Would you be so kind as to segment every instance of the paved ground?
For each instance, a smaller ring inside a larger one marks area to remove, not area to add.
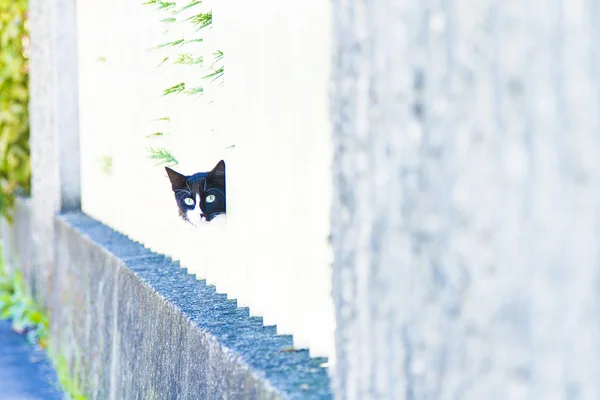
[[[63,398],[58,386],[56,375],[49,362],[44,351],[28,343],[25,337],[12,331],[8,321],[0,320],[0,400],[31,400],[35,399],[52,400],[58,400]]]

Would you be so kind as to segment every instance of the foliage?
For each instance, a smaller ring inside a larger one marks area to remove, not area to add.
[[[177,84],[164,90],[163,95],[166,95],[176,93],[180,93],[185,90],[185,83],[183,82],[181,82]]]
[[[33,344],[39,344],[43,349],[48,349],[49,331],[49,319],[43,308],[34,301],[26,292],[22,276],[18,271],[10,275],[4,267],[2,251],[0,246],[0,319],[11,319],[14,332],[25,334],[29,342]],[[86,400],[76,381],[71,378],[69,366],[64,356],[50,354],[49,355],[56,371],[59,382],[63,390],[74,400]]]
[[[178,55],[178,58],[173,62],[176,64],[182,64],[186,65],[201,64],[203,63],[203,57],[194,57],[194,55],[190,53],[182,53]]]
[[[57,373],[58,380],[61,386],[65,392],[69,394],[71,400],[84,400],[88,399],[82,394],[82,391],[77,381],[72,378],[70,374],[70,367],[65,357],[59,355],[52,357],[53,365]]]
[[[0,276],[0,319],[11,319],[13,330],[21,334],[26,334],[28,339],[32,343],[38,343],[42,348],[47,348],[49,323],[47,317],[39,306],[26,294],[21,274],[17,272],[11,276],[5,273]]]
[[[144,4],[152,6],[163,14],[163,18],[159,21],[164,24],[183,23],[191,24],[195,28],[194,32],[199,32],[212,26],[212,11],[204,12],[196,12],[189,16],[185,17],[181,14],[192,12],[194,8],[203,2],[192,0],[185,5],[180,7],[174,2],[159,0],[148,0]],[[204,66],[205,61],[202,57],[189,52],[181,52],[175,57],[164,57],[159,66],[169,62],[176,65],[197,66]],[[213,56],[212,62],[208,68],[210,72],[202,77],[211,82],[224,80],[223,51],[218,51]],[[179,82],[163,90],[163,96],[177,94],[197,96],[204,94],[204,88],[200,86],[189,87],[185,82]],[[149,158],[156,161],[158,165],[168,164],[177,165],[177,159],[164,147],[156,148],[149,146]],[[188,44],[202,42],[202,36],[190,38],[180,38],[157,45],[157,49],[182,47]],[[160,132],[146,136],[147,139],[155,139],[164,135]]]
[[[187,19],[193,24],[196,25],[198,31],[199,30],[205,28],[211,25],[212,23],[212,11],[208,11],[210,12],[197,14]]]
[[[155,148],[149,147],[148,150],[149,154],[149,158],[157,162],[157,165],[164,165],[173,166],[178,164],[178,162],[174,156],[165,148]]]
[[[12,222],[12,211],[16,195],[23,194],[28,195],[30,190],[29,133],[28,102],[28,61],[29,41],[26,17],[27,9],[27,0],[0,0],[0,214]]]
[[[201,4],[203,2],[194,0],[178,9],[175,2],[169,2],[158,0],[148,0],[143,4],[152,6],[166,15],[160,22],[166,24],[170,24],[178,22],[186,22],[195,27],[195,31],[201,31],[202,29],[209,28],[212,24],[212,11],[205,12],[201,12],[192,15],[182,20],[178,19],[181,13]],[[221,77],[224,70],[222,63],[223,59],[223,51],[218,51],[215,55],[211,68],[214,71],[205,76],[205,78],[214,78],[215,74]],[[204,63],[202,57],[196,57],[190,53],[180,53],[173,61],[174,64],[182,64],[191,65]],[[157,46],[157,49],[168,47],[177,47],[192,43],[202,42],[202,37],[196,37],[191,39],[180,38],[176,40],[163,43]],[[161,64],[167,61],[169,61],[170,57],[166,57]],[[172,86],[175,87],[183,84],[182,83]]]
[[[113,160],[112,156],[108,155],[104,155],[99,158],[99,160],[100,168],[104,175],[110,176],[112,175],[113,167]]]

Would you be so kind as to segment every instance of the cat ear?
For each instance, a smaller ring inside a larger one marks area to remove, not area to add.
[[[186,176],[175,171],[168,167],[165,167],[167,174],[172,185],[172,189],[174,190],[183,188],[186,186],[187,178]]]
[[[224,184],[225,182],[225,162],[222,160],[217,163],[217,165],[212,169],[214,170],[210,171],[207,178],[210,180],[221,182]]]

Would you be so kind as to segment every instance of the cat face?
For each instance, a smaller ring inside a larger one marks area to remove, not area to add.
[[[186,221],[197,226],[212,220],[218,215],[226,214],[225,168],[225,164],[222,159],[210,172],[201,172],[188,176],[179,173],[167,167],[165,167],[168,176],[170,180],[179,211],[180,216]]]

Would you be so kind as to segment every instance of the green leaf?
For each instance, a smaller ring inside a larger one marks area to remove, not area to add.
[[[177,84],[164,90],[163,92],[163,96],[175,93],[180,93],[185,90],[185,83],[183,82],[181,82]]]
[[[182,38],[177,40],[164,43],[157,46],[156,49],[158,49],[166,47],[174,47],[183,44],[185,41],[186,40]]]
[[[33,313],[32,311],[29,317],[30,321],[34,324],[38,324],[42,322],[44,317],[43,317],[42,313],[38,311],[34,311]]]
[[[164,136],[170,134],[168,131],[167,133],[161,132],[154,132],[154,133],[147,135],[146,138],[148,139],[156,137]]]
[[[177,10],[175,14],[178,14],[193,7],[202,3],[203,2],[199,1],[194,0],[192,1],[183,7],[178,10]]]
[[[28,104],[29,100],[28,79],[28,67],[29,39],[26,21],[27,5],[25,1],[6,1],[0,2],[0,215],[5,217],[12,224],[14,201],[18,193],[28,194],[30,190],[29,142],[29,125]]]
[[[161,165],[166,165],[173,166],[178,164],[178,162],[174,156],[165,148],[155,148],[149,147],[148,150],[149,154],[149,158],[157,162],[156,166]]]
[[[211,82],[216,80],[222,77],[224,73],[224,68],[222,67],[203,77],[204,79],[208,79],[212,81]]]
[[[190,21],[192,24],[197,26],[197,30],[200,30],[205,28],[211,25],[212,23],[212,11],[210,11],[206,13],[201,13],[190,17],[186,19],[186,21]]]
[[[149,0],[143,3],[145,5],[150,5],[154,6],[158,9],[163,10],[167,10],[172,9],[176,7],[176,2],[170,2],[158,0]]]
[[[171,58],[169,57],[164,57],[162,61],[158,64],[158,68],[159,67],[169,60]]]
[[[203,60],[203,56],[194,57],[193,54],[189,53],[180,53],[174,63],[177,64],[191,65],[198,64],[202,64]]]
[[[191,88],[185,91],[185,94],[192,95],[204,94],[203,93],[203,88],[201,87],[193,87],[195,88]]]

